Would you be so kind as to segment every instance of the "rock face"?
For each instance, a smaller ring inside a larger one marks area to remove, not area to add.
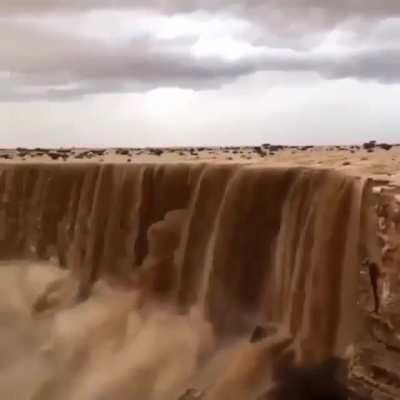
[[[376,399],[398,399],[400,395],[400,286],[399,266],[400,262],[400,188],[391,185],[386,182],[370,183],[372,189],[366,192],[364,215],[363,239],[361,240],[363,257],[368,261],[363,263],[360,275],[358,301],[361,311],[361,322],[358,331],[352,376],[358,384],[368,389]]]
[[[293,365],[284,366],[277,370],[275,387],[258,400],[324,400],[328,399],[335,400],[348,400],[354,398],[351,391],[347,386],[347,367],[342,359],[332,358],[314,366],[305,366],[301,367]]]
[[[319,363],[333,356],[344,356],[355,338],[351,376],[356,386],[374,393],[379,398],[399,398],[400,378],[400,341],[397,336],[400,329],[400,286],[399,271],[400,191],[384,183],[370,182],[329,170],[298,167],[270,167],[253,165],[184,163],[108,164],[70,164],[59,161],[51,164],[0,164],[0,259],[30,259],[53,260],[71,271],[79,284],[77,299],[88,299],[96,281],[106,276],[144,288],[145,296],[175,307],[184,315],[195,305],[211,323],[218,339],[244,334],[247,338],[257,324],[274,323],[293,338],[297,360],[301,363]],[[181,399],[200,398],[203,392],[189,392]],[[250,365],[262,369],[262,359],[250,350],[258,362]],[[264,340],[264,332],[259,330],[255,342]],[[248,376],[255,371],[247,370]]]
[[[189,389],[178,399],[181,400],[200,400],[204,398],[206,393],[195,389]]]

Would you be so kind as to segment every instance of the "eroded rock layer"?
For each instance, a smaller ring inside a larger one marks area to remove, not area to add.
[[[400,279],[399,275],[400,255],[400,188],[387,181],[377,181],[369,183],[370,189],[365,192],[363,212],[363,231],[361,243],[361,251],[363,260],[360,276],[358,302],[362,315],[362,319],[357,331],[354,363],[352,375],[357,384],[372,393],[374,399],[398,399],[400,395],[400,306]]]

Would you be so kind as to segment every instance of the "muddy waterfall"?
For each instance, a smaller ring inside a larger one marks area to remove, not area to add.
[[[0,397],[10,399],[173,400],[192,387],[207,391],[207,399],[255,399],[266,387],[268,371],[281,353],[290,350],[300,362],[318,362],[335,355],[344,356],[352,344],[360,318],[357,300],[363,248],[360,237],[364,234],[362,218],[366,184],[364,180],[325,169],[189,163],[175,164],[5,164],[0,167],[0,256],[1,262],[0,331]],[[249,337],[256,325],[270,326],[275,333],[259,343],[249,345]]]

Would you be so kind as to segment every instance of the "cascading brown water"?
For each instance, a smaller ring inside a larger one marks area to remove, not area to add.
[[[67,399],[175,399],[186,389],[192,387],[210,388],[208,398],[237,399],[257,394],[258,384],[264,380],[276,348],[288,346],[292,336],[297,357],[302,361],[321,361],[333,355],[343,355],[351,340],[356,319],[356,283],[360,263],[358,251],[362,186],[361,180],[332,171],[318,169],[212,164],[53,164],[5,164],[0,167],[0,256],[2,264],[0,323],[11,327],[0,334],[0,358],[9,360],[0,364],[0,394],[2,398]],[[248,337],[255,325],[274,322],[279,327],[279,343],[248,345]]]

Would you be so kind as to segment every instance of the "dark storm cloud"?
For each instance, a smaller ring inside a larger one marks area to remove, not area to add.
[[[343,78],[350,77],[360,79],[368,79],[378,81],[382,83],[396,83],[400,82],[400,47],[395,48],[375,49],[355,53],[350,57],[344,59],[333,68],[331,70],[327,69],[327,77],[332,78]]]
[[[176,46],[173,40],[158,40],[147,37],[137,38],[123,44],[113,45],[90,39],[74,39],[59,34],[54,35],[10,24],[0,27],[0,47],[2,51],[0,62],[0,71],[11,71],[3,75],[3,81],[8,83],[8,90],[3,89],[3,96],[21,98],[46,96],[60,99],[96,93],[146,90],[161,86],[189,87],[198,89],[214,87],[233,80],[241,76],[260,71],[300,71],[315,72],[330,79],[351,77],[361,79],[370,79],[385,82],[400,82],[400,48],[378,49],[355,51],[340,56],[310,52],[300,52],[286,51],[261,53],[234,61],[229,61],[215,57],[194,57],[187,46]],[[22,42],[25,46],[14,46],[15,42]]]
[[[188,87],[198,89],[216,87],[239,77],[259,71],[294,71],[315,72],[328,79],[346,78],[369,79],[384,82],[400,82],[400,48],[367,50],[349,53],[345,56],[332,56],[315,53],[304,53],[262,54],[238,60],[234,62],[213,57],[195,58],[188,52],[167,50],[168,45],[164,43],[157,46],[154,42],[148,47],[134,41],[124,46],[110,47],[95,43],[73,42],[63,41],[55,49],[49,48],[29,54],[24,53],[2,58],[0,62],[0,69],[14,71],[7,80],[15,82],[10,87],[8,97],[25,99],[30,96],[65,99],[95,93],[141,91],[163,86]]]
[[[43,93],[54,96],[72,96],[99,92],[143,90],[160,86],[209,87],[254,71],[253,63],[244,63],[226,62],[217,58],[198,59],[189,54],[187,41],[182,42],[185,47],[177,46],[175,41],[153,39],[149,37],[140,37],[121,44],[112,45],[100,41],[81,38],[77,39],[58,34],[51,34],[13,24],[3,24],[0,28],[0,47],[1,51],[0,68],[3,73],[3,98],[5,93],[4,86],[7,81],[9,97],[13,86],[22,98],[28,93]],[[23,46],[15,46],[15,43],[23,43]]]
[[[398,0],[328,0],[324,1],[318,0],[250,0],[246,1],[232,0],[5,0],[1,2],[0,9],[4,11],[15,12],[37,12],[57,10],[70,11],[98,8],[155,8],[159,10],[173,12],[181,12],[199,10],[243,10],[251,13],[263,9],[273,9],[300,15],[314,14],[322,16],[327,13],[335,19],[339,19],[354,16],[361,16],[368,17],[372,16],[383,17],[396,15],[400,14],[400,4]]]
[[[75,12],[97,8],[151,8],[159,12],[174,13],[201,10],[231,12],[259,26],[264,24],[274,31],[279,39],[286,34],[310,31],[313,35],[336,24],[356,18],[382,20],[388,17],[400,16],[400,0],[339,0],[331,1],[309,0],[255,0],[251,1],[217,0],[179,0],[171,1],[151,0],[145,1],[123,0],[9,0],[0,2],[0,13],[9,13],[10,20],[0,19],[0,99],[25,100],[39,98],[68,99],[97,93],[141,91],[163,86],[189,87],[196,89],[213,88],[242,76],[261,71],[285,71],[314,72],[328,79],[349,78],[373,80],[386,83],[400,82],[400,47],[375,44],[362,50],[351,49],[343,54],[319,52],[265,49],[234,61],[216,57],[195,57],[190,51],[191,39],[160,40],[149,36],[142,36],[128,41],[111,43],[98,40],[58,33],[25,26],[17,18],[20,13],[36,13],[39,19],[42,12]],[[390,44],[390,38],[386,37],[385,41]],[[263,39],[258,44],[263,45]]]

